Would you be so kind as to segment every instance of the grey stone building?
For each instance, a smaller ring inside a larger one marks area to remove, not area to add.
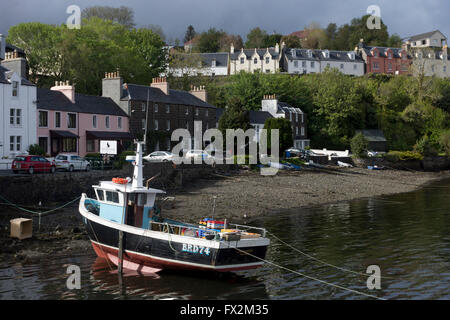
[[[130,117],[130,133],[136,138],[143,138],[145,130],[147,128],[147,144],[151,147],[147,152],[158,150],[171,150],[174,145],[179,142],[171,142],[171,137],[172,133],[175,129],[182,128],[188,129],[193,139],[194,135],[194,121],[200,121],[202,126],[202,135],[208,128],[215,128],[216,122],[216,107],[207,102],[207,94],[204,87],[192,87],[191,92],[169,89],[169,84],[165,78],[154,78],[150,86],[124,83],[118,72],[104,74],[106,75],[102,82],[102,96],[112,98]]]

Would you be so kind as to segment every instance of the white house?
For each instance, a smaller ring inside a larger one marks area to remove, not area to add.
[[[220,52],[218,53],[193,53],[185,54],[184,57],[186,57],[186,65],[174,67],[169,65],[168,74],[177,77],[181,77],[185,75],[192,76],[202,75],[205,76],[225,76],[229,74],[229,54],[225,52]],[[199,64],[196,66],[192,66],[192,60]]]
[[[438,30],[433,31],[413,36],[412,36],[406,39],[405,42],[406,44],[411,46],[411,48],[418,48],[435,47],[440,48],[445,47],[443,46],[447,44],[447,39],[445,35],[444,35]]]
[[[290,48],[285,50],[284,55],[284,69],[291,74],[305,74],[322,72],[327,68],[335,68],[344,74],[358,76],[364,75],[365,69],[365,64],[361,56],[353,51],[340,51],[320,50],[302,49]]]
[[[15,52],[5,52],[5,38],[0,34],[0,61],[1,59],[0,71],[0,158],[12,158],[16,155],[26,152],[30,144],[37,144],[36,95],[37,90],[35,85],[23,77],[26,72],[23,68],[26,67],[26,60]]]
[[[255,72],[268,73],[277,73],[280,69],[280,62],[282,55],[284,44],[281,45],[281,50],[279,44],[276,44],[275,48],[268,48],[260,49],[256,48],[252,49],[242,49],[239,51],[235,52],[233,44],[231,45],[230,52],[230,75],[237,74],[243,71],[251,73]]]

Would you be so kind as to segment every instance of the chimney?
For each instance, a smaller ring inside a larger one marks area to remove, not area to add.
[[[169,85],[166,78],[158,77],[152,79],[151,87],[160,89],[162,91],[167,95],[169,95]]]
[[[359,48],[363,48],[364,46],[364,40],[365,39],[361,38],[359,43],[358,46]]]
[[[102,80],[102,96],[111,98],[115,103],[122,107],[121,101],[123,90],[123,79],[121,78],[119,70],[114,72],[105,73],[105,77]],[[128,113],[125,109],[124,111]]]
[[[280,117],[280,114],[277,115],[278,107],[278,101],[276,97],[276,95],[264,95],[261,104],[261,111],[266,111],[270,113],[273,117]]]
[[[235,45],[231,44],[230,51],[230,53],[234,53],[234,46]]]
[[[207,102],[207,93],[205,87],[206,86],[201,86],[197,87],[195,86],[191,86],[191,90],[189,92],[196,97],[201,100],[205,102]]]
[[[1,65],[7,69],[8,69],[14,72],[23,78],[28,78],[27,75],[27,62],[25,58],[19,56],[19,54],[15,48],[14,52],[5,52],[4,56],[4,60],[1,61]],[[3,44],[3,42],[4,38],[1,38]]]
[[[279,44],[277,43],[275,47],[275,52],[278,53],[280,52]]]
[[[64,81],[66,82],[60,81],[55,81],[55,86],[51,87],[50,90],[62,92],[72,103],[75,103],[75,86],[69,84],[69,81]]]
[[[3,34],[0,34],[0,60],[4,60],[5,58],[6,44],[6,40]]]

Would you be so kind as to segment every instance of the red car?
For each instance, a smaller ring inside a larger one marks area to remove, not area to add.
[[[54,173],[56,170],[56,165],[53,160],[52,163],[42,156],[30,155],[23,156],[16,156],[12,164],[12,169],[14,173],[19,173],[19,171],[24,171],[30,174],[37,172],[49,172]]]

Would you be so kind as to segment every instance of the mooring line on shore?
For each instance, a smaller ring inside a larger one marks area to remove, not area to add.
[[[53,209],[45,211],[35,211],[24,208],[12,202],[0,195],[0,198],[7,202],[6,204],[10,205],[20,210],[32,215],[38,215],[39,217],[43,216],[48,215],[48,214],[63,208],[76,201],[80,199],[82,197],[80,196],[64,204],[63,205]]]
[[[361,295],[372,298],[380,300],[388,300],[383,298],[379,297],[356,290],[345,287],[328,282],[302,273],[288,268],[277,264],[273,262],[264,259],[249,253],[249,252],[242,250],[236,247],[233,247],[225,243],[229,248],[232,248],[240,252],[248,255],[259,260],[272,265],[278,268],[283,269],[290,272],[315,281],[337,288],[355,293]]]

